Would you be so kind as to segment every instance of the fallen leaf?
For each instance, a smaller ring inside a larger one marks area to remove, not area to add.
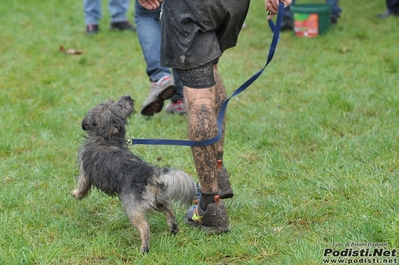
[[[82,54],[82,51],[80,50],[70,49],[72,48],[68,49],[65,49],[64,46],[61,45],[60,48],[60,52],[62,52],[66,54],[73,55],[77,55]]]

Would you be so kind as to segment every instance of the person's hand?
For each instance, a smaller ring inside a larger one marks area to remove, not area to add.
[[[265,7],[266,11],[269,11],[267,18],[269,20],[275,16],[278,12],[279,4],[281,1],[284,5],[284,7],[286,7],[292,3],[292,0],[265,0]]]
[[[159,3],[163,1],[161,0],[138,0],[139,3],[145,8],[149,10],[153,10],[157,9],[160,5]]]

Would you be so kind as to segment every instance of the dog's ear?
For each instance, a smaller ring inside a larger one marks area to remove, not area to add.
[[[82,121],[81,125],[83,130],[86,131],[93,131],[95,127],[97,127],[100,122],[101,117],[101,113],[91,112],[89,112]]]
[[[96,133],[104,137],[109,137],[117,135],[119,131],[115,124],[114,120],[112,119],[114,118],[110,110],[105,110],[101,115],[100,119],[99,124],[96,125]]]
[[[107,110],[108,107],[114,103],[115,102],[109,99],[105,101],[94,107],[90,109],[83,120],[81,125],[83,130],[86,131],[92,131],[98,126],[101,121],[102,117],[101,117],[103,112]]]
[[[83,120],[81,125],[83,130],[85,131],[89,131],[91,127],[86,118],[86,116]]]

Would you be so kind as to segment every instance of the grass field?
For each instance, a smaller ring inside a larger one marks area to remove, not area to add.
[[[297,38],[290,31],[282,34],[274,59],[262,75],[251,87],[231,101],[228,108],[225,155],[225,164],[229,171],[236,194],[234,198],[226,201],[232,229],[230,233],[218,236],[209,236],[183,224],[186,207],[174,206],[181,231],[176,237],[168,233],[164,216],[157,212],[148,217],[152,231],[151,250],[147,256],[139,253],[140,239],[138,231],[130,225],[117,199],[106,196],[96,191],[82,201],[75,201],[70,194],[77,174],[76,153],[83,138],[80,122],[88,109],[108,98],[117,99],[120,95],[131,94],[139,108],[148,95],[150,84],[145,72],[145,65],[136,34],[109,31],[109,13],[104,0],[100,35],[89,37],[85,36],[81,1],[39,0],[0,1],[0,175],[0,264],[306,264],[324,264],[323,251],[327,248],[346,250],[342,245],[354,243],[380,243],[386,251],[399,247],[398,153],[399,129],[399,49],[399,18],[377,19],[374,14],[385,11],[385,1],[342,0],[343,13],[339,23],[324,35],[314,39]],[[218,65],[229,95],[264,65],[271,39],[271,33],[266,22],[263,1],[252,1],[247,21],[248,28],[242,31],[237,47],[226,52]],[[161,113],[148,120],[137,113],[132,119],[127,134],[136,137],[187,139],[185,117]],[[168,165],[185,170],[196,178],[190,151],[187,147],[165,146],[131,146],[132,151],[155,165]],[[65,55],[58,50],[60,46],[83,50],[83,55]],[[379,261],[391,259],[390,265],[396,263],[391,256],[377,257]],[[301,0],[297,2],[325,2]]]

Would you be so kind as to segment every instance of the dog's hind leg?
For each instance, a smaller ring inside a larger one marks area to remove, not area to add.
[[[170,204],[167,200],[159,200],[159,198],[157,198],[157,209],[165,214],[168,226],[172,234],[177,234],[179,230],[173,210]]]
[[[141,204],[143,203],[137,202],[133,197],[135,196],[120,196],[122,204],[129,219],[132,225],[139,230],[142,243],[141,246],[141,253],[145,253],[149,252],[150,246],[150,228],[145,218],[146,208]]]
[[[72,191],[72,195],[77,199],[81,199],[87,196],[88,192],[90,191],[91,185],[91,184],[87,176],[83,170],[81,168],[79,176],[77,180],[77,189],[76,189]]]

